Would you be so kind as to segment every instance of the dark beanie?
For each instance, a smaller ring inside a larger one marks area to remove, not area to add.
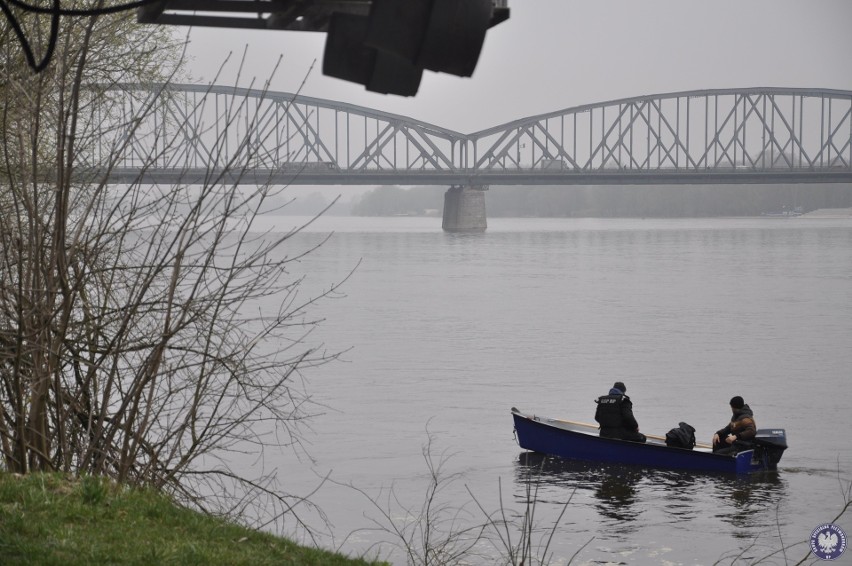
[[[613,386],[614,389],[618,389],[624,393],[626,393],[626,386],[621,382],[616,382]]]
[[[736,409],[741,409],[744,405],[744,401],[742,397],[740,396],[734,396],[730,401],[730,406]]]

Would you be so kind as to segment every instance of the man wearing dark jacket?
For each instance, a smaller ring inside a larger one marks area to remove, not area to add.
[[[645,443],[647,437],[639,432],[639,427],[632,410],[632,402],[626,394],[626,386],[621,382],[616,382],[610,390],[608,395],[601,396],[596,400],[597,406],[595,419],[600,425],[600,436]]]
[[[751,441],[755,436],[757,431],[753,413],[749,406],[745,404],[743,398],[739,396],[735,396],[729,401],[732,412],[731,422],[725,427],[715,433],[712,440],[713,452],[725,454],[733,454],[751,448]]]

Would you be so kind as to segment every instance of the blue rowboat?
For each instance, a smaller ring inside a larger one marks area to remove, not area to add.
[[[786,432],[782,429],[759,429],[753,443],[755,448],[733,455],[714,454],[708,445],[698,445],[693,450],[666,446],[663,437],[649,436],[646,444],[600,437],[596,426],[581,423],[525,414],[512,407],[516,439],[520,446],[525,449],[562,458],[671,469],[742,474],[775,469],[786,447]]]

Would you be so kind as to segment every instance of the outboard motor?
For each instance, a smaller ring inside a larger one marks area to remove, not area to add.
[[[786,437],[786,433],[784,429],[758,429],[756,435],[752,440],[755,447],[755,451],[756,455],[760,454],[768,470],[775,470],[784,452],[788,448]]]

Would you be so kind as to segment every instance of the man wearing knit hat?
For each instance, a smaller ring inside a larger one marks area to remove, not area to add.
[[[725,427],[715,433],[712,440],[713,452],[727,454],[733,454],[751,447],[750,442],[757,433],[753,412],[740,396],[735,396],[729,402],[732,412],[731,422]]]
[[[600,397],[596,400],[597,406],[595,419],[600,425],[600,436],[645,443],[647,438],[639,432],[639,426],[633,414],[632,402],[626,394],[626,387],[623,382],[616,382],[610,390],[608,394]]]

